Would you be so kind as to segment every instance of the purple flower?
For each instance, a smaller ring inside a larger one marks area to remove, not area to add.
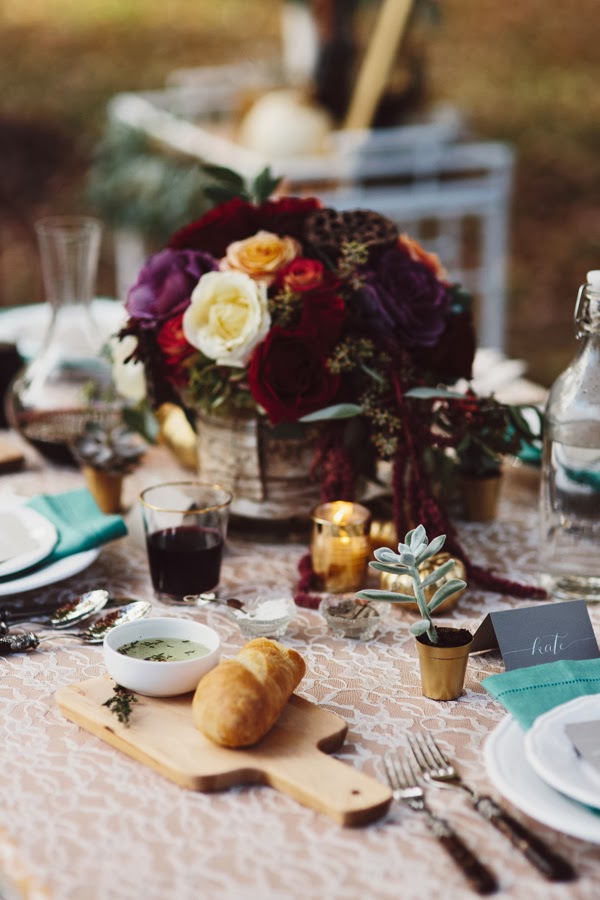
[[[165,249],[149,258],[141,270],[136,283],[129,291],[126,308],[130,316],[137,320],[142,328],[152,328],[157,324],[185,310],[189,304],[191,294],[203,274],[218,269],[218,263],[211,255],[199,251]]]
[[[400,246],[387,251],[381,256],[376,269],[367,273],[361,296],[366,327],[376,336],[393,346],[409,349],[433,346],[444,332],[452,301],[446,285],[438,280],[429,268],[421,262],[413,260]]]

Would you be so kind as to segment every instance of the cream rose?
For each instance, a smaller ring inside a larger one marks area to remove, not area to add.
[[[218,364],[241,367],[246,363],[252,351],[268,331],[270,324],[267,302],[266,286],[241,272],[227,271],[223,272],[209,272],[202,276],[191,296],[191,301],[183,316],[182,325],[184,334],[189,343],[210,359],[214,359]]]
[[[226,255],[221,262],[221,268],[225,270],[235,270],[243,272],[255,279],[272,280],[275,273],[298,256],[301,250],[300,244],[293,238],[286,236],[282,237],[267,231],[261,230],[251,237],[231,243],[227,248]]]

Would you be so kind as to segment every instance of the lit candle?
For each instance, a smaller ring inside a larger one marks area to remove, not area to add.
[[[312,513],[313,530],[311,544],[312,569],[322,580],[324,590],[336,593],[355,591],[361,588],[364,583],[367,563],[370,552],[369,526],[370,522],[370,511],[362,505],[345,501],[335,501],[319,505]]]

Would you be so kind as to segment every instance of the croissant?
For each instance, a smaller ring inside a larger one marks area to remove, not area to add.
[[[246,644],[235,658],[223,660],[202,678],[196,689],[192,704],[192,712],[195,726],[216,744],[232,748],[251,746],[261,739],[273,726],[281,714],[289,698],[307,670],[303,658],[296,652],[273,640],[258,638]]]

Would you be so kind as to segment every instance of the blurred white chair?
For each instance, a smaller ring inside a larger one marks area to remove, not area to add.
[[[110,120],[139,131],[168,150],[233,169],[246,178],[252,178],[267,166],[284,180],[289,194],[316,194],[325,204],[341,210],[362,207],[381,212],[439,256],[452,277],[475,294],[478,344],[503,350],[506,342],[506,289],[508,226],[514,153],[508,145],[496,142],[461,142],[464,123],[454,107],[435,108],[425,121],[401,127],[332,133],[329,144],[321,154],[270,159],[235,143],[232,126],[243,91],[261,91],[277,85],[277,65],[267,62],[175,71],[169,78],[170,87],[160,91],[120,94],[111,99],[108,110]],[[116,243],[122,271],[118,281],[130,284],[133,267],[139,264],[130,253],[135,247],[135,236],[123,233]]]

